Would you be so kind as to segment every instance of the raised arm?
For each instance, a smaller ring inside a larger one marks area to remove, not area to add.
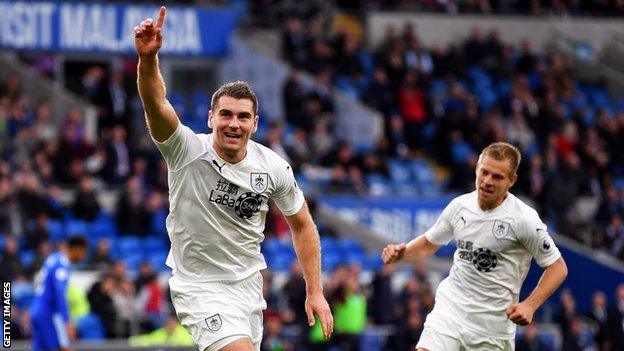
[[[408,243],[390,244],[385,247],[382,252],[382,259],[385,264],[392,264],[401,261],[416,262],[427,258],[433,255],[438,250],[440,246],[433,244],[427,240],[426,236],[423,234],[412,240]]]
[[[320,244],[319,236],[315,225],[309,212],[307,204],[304,203],[299,212],[291,216],[285,216],[292,232],[293,243],[306,283],[306,299],[305,308],[310,326],[314,325],[315,321],[314,316],[315,312],[319,317],[323,332],[325,338],[329,338],[333,331],[333,317],[328,304],[323,294],[323,287],[321,279],[321,267]]]
[[[160,10],[159,16],[155,25],[152,18],[148,18],[134,28],[135,36],[135,46],[139,57],[138,64],[138,75],[137,84],[139,93],[145,112],[146,119],[149,131],[153,138],[161,142],[167,140],[176,129],[179,123],[179,119],[171,105],[166,98],[166,92],[165,85],[159,67],[158,52],[162,45],[163,39],[163,35],[162,31],[167,9],[163,6]]]

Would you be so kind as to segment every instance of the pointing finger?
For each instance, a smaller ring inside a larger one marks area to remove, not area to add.
[[[163,27],[166,14],[166,8],[165,6],[161,6],[158,19],[157,20],[156,26],[157,28],[161,28]]]

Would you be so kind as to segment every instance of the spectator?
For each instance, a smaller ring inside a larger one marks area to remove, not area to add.
[[[49,220],[48,216],[44,212],[38,215],[35,223],[34,223],[26,229],[25,236],[25,248],[30,249],[37,249],[41,243],[50,239],[50,235],[48,230]]]
[[[94,284],[89,291],[87,296],[92,310],[101,320],[105,330],[106,338],[117,338],[117,313],[113,302],[112,295],[116,288],[115,280],[113,276],[107,274],[102,277],[102,279]]]
[[[16,279],[20,275],[24,275],[24,268],[23,264],[20,259],[18,243],[15,237],[10,236],[6,238],[4,252],[2,253],[2,257],[0,261],[0,267],[3,267],[0,271],[0,280],[10,282]]]
[[[134,284],[136,291],[142,291],[143,287],[152,279],[155,274],[151,265],[148,261],[142,261],[139,267],[139,271],[138,276]]]
[[[92,253],[88,261],[88,266],[94,269],[101,270],[105,270],[109,269],[112,265],[113,261],[110,254],[110,242],[108,238],[100,238],[97,244],[95,249]]]
[[[118,199],[116,216],[119,229],[121,234],[126,234],[141,235],[145,234],[148,226],[148,219],[143,207],[143,189],[137,177],[130,177],[126,182],[125,188]]]
[[[611,350],[620,350],[624,349],[624,326],[621,321],[624,320],[624,283],[622,283],[617,286],[615,296],[615,302],[609,310],[608,315],[608,325],[607,329],[608,341],[610,344]]]
[[[395,272],[395,266],[391,265],[384,265],[380,270],[376,272],[371,284],[372,288],[372,294],[368,305],[370,306],[370,314],[375,324],[380,325],[391,325],[394,321],[393,314],[389,311],[394,311],[394,296],[392,288],[392,278]],[[400,350],[405,348],[396,348]]]
[[[555,321],[560,327],[563,338],[567,338],[571,334],[572,320],[577,317],[576,306],[576,302],[569,289],[564,289],[560,295],[561,303],[561,308],[555,317]]]
[[[158,276],[154,274],[151,275],[138,293],[137,301],[139,306],[141,306],[147,322],[148,330],[154,330],[162,327],[164,323],[164,312],[162,304],[163,298],[163,290],[158,283]]]
[[[117,318],[116,329],[116,333],[117,337],[128,338],[133,331],[133,325],[138,322],[138,317],[140,312],[137,308],[137,300],[135,297],[135,288],[133,283],[129,279],[124,279],[118,282],[117,287],[110,295],[114,305]]]
[[[126,178],[130,175],[131,168],[130,153],[126,141],[126,130],[122,125],[118,125],[114,127],[113,126],[110,140],[105,145],[107,158],[104,170],[104,176],[107,181],[113,183],[123,183]]]
[[[516,347],[516,351],[551,351],[553,350],[540,339],[538,334],[539,330],[535,323],[531,323],[524,328],[524,332],[521,339],[517,343]]]
[[[77,193],[72,206],[72,211],[75,218],[93,222],[97,217],[100,210],[100,206],[94,189],[92,177],[86,175],[80,178],[78,193]]]
[[[333,308],[335,316],[335,322],[336,342],[342,350],[348,350],[357,351],[361,350],[360,345],[360,338],[364,331],[366,322],[367,308],[366,299],[359,284],[357,272],[350,268],[346,268],[344,276],[337,278],[341,279],[334,291]]]
[[[147,334],[132,336],[128,341],[129,344],[134,347],[159,346],[193,346],[194,344],[192,339],[184,327],[180,325],[176,317],[169,315],[166,320],[166,325],[162,328],[153,331]]]
[[[584,351],[591,350],[591,341],[586,338],[587,334],[583,334],[583,325],[580,317],[573,317],[569,322],[570,324],[568,328],[569,332],[563,339],[562,349],[568,351]]]
[[[600,291],[596,291],[592,297],[592,306],[588,316],[589,320],[593,322],[594,338],[595,343],[599,350],[608,350],[608,344],[606,336],[608,325],[608,313],[606,296],[604,292]]]

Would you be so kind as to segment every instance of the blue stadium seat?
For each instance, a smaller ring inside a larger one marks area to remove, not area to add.
[[[412,180],[410,171],[406,164],[403,160],[397,159],[391,159],[388,163],[390,174],[391,179],[394,184],[403,184],[410,183]]]
[[[474,151],[469,143],[465,141],[453,141],[450,146],[452,159],[454,164],[461,165],[465,163],[468,159],[470,155],[474,153]]]
[[[168,251],[170,244],[166,241],[167,239],[163,237],[159,236],[148,236],[143,239],[143,245],[142,245],[144,252],[148,255],[154,252]]]
[[[264,241],[261,247],[262,251],[263,252],[270,255],[273,254],[277,254],[279,253],[287,250],[286,246],[288,246],[286,244],[282,242],[277,238],[271,238]]]
[[[380,269],[383,265],[383,262],[381,258],[380,253],[372,253],[372,254],[367,255],[362,264],[362,268],[364,271],[375,272]]]
[[[34,287],[30,282],[26,281],[16,281],[12,283],[11,288],[13,301],[18,308],[24,309],[28,309],[35,295]]]
[[[342,258],[339,254],[324,254],[322,257],[322,270],[325,272],[333,272],[338,265],[344,262]]]
[[[152,218],[150,224],[150,232],[156,234],[164,236],[167,234],[166,227],[166,219],[168,215],[168,210],[161,210],[153,213]]]
[[[98,219],[92,223],[91,228],[91,237],[96,240],[103,237],[110,238],[116,237],[118,234],[118,230],[116,225],[114,222],[107,220],[102,220]]]
[[[36,252],[33,250],[24,250],[20,251],[19,256],[24,267],[30,267],[34,261],[36,257]]]
[[[51,219],[50,219],[48,223],[48,227],[47,228],[51,238],[54,242],[55,241],[67,238],[66,237],[65,226],[63,222],[61,220]]]
[[[350,265],[355,264],[356,264],[362,267],[364,265],[367,258],[365,254],[361,252],[357,251],[359,252],[352,252],[346,253],[343,257],[344,262]]]
[[[376,196],[387,195],[391,193],[391,187],[388,180],[381,174],[374,173],[366,176],[366,182],[369,187],[371,195]]]
[[[91,340],[95,341],[100,340],[105,340],[105,331],[102,323],[99,317],[95,313],[91,313],[87,315],[79,318],[76,322],[76,327],[79,338],[83,340]]]
[[[327,252],[332,253],[337,251],[338,249],[337,241],[334,237],[326,236],[322,236],[320,237],[321,243],[321,249],[323,253]]]
[[[120,255],[123,257],[129,254],[136,253],[142,253],[141,244],[141,239],[135,236],[131,236],[123,237],[123,236],[116,239],[116,246],[118,250]]]
[[[161,272],[169,270],[169,269],[166,265],[166,260],[168,255],[168,251],[158,251],[153,253],[148,256],[148,260],[149,262],[156,272]]]
[[[342,255],[353,254],[365,254],[366,252],[360,242],[354,239],[350,238],[342,238],[338,243],[338,247]]]
[[[135,252],[137,253],[130,253],[126,255],[122,256],[122,259],[125,263],[128,270],[136,272],[139,268],[141,263],[145,260],[145,256],[140,252]]]
[[[90,232],[90,225],[87,221],[81,220],[70,219],[66,223],[65,229],[68,236],[77,235],[82,235],[89,236]]]
[[[287,254],[279,253],[267,256],[267,267],[273,271],[280,272],[288,272],[292,263],[294,258]]]

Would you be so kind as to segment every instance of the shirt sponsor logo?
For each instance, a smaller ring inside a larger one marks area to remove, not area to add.
[[[251,192],[247,192],[237,197],[231,196],[227,194],[220,194],[212,190],[209,197],[209,201],[226,207],[233,208],[237,216],[242,219],[249,219],[259,211],[263,202],[262,195]]]
[[[473,254],[473,263],[475,267],[481,272],[489,272],[494,269],[497,265],[497,258],[495,254],[489,249],[485,248],[480,248],[475,250]]]

